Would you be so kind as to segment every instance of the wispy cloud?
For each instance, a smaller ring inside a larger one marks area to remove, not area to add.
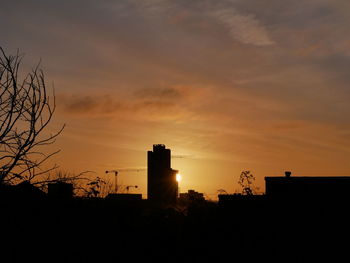
[[[256,18],[254,14],[248,13],[243,13],[234,8],[234,2],[228,1],[223,1],[218,4],[216,1],[206,1],[200,4],[198,1],[188,2],[185,3],[181,1],[178,2],[166,0],[152,0],[145,2],[139,3],[139,6],[149,14],[155,16],[173,17],[172,22],[177,21],[178,16],[183,17],[184,13],[188,17],[197,17],[198,20],[202,16],[210,16],[219,21],[225,27],[226,27],[231,37],[235,40],[245,44],[249,44],[259,46],[265,46],[275,44],[269,35],[269,33],[265,26]]]
[[[227,27],[232,38],[242,43],[246,44],[250,44],[258,46],[265,46],[275,44],[275,43],[270,37],[267,30],[257,19],[253,14],[242,14],[238,12],[235,9],[232,8],[228,9],[217,10],[210,13],[213,16],[223,23],[223,25]]]
[[[139,98],[149,98],[153,99],[172,100],[179,99],[183,97],[184,97],[184,95],[183,91],[179,90],[178,88],[170,87],[156,87],[154,88],[146,88],[140,89],[134,92],[134,95]]]
[[[153,99],[134,99],[130,100],[124,99],[120,99],[119,96],[103,95],[90,95],[62,94],[58,96],[62,104],[61,111],[66,114],[73,116],[83,116],[93,118],[107,116],[118,118],[139,119],[149,119],[151,118],[155,120],[160,119],[165,117],[170,118],[176,118],[178,113],[176,104],[172,102]]]
[[[173,86],[169,87],[142,88],[132,92],[120,94],[113,93],[109,94],[89,94],[67,93],[60,93],[57,99],[61,101],[60,112],[73,116],[98,117],[108,116],[116,118],[123,118],[139,120],[150,120],[155,121],[165,119],[170,120],[174,120],[188,117],[194,114],[191,105],[197,100],[201,100],[204,95],[207,99],[207,94],[200,89],[188,86]]]

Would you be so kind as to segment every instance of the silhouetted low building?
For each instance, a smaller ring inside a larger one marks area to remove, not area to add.
[[[198,201],[203,201],[205,200],[204,195],[205,194],[197,192],[194,190],[188,190],[188,192],[186,193],[180,193],[179,197],[179,201],[185,202]]]
[[[1,185],[0,188],[0,197],[2,197],[17,200],[23,200],[30,201],[42,199],[46,199],[47,194],[40,189],[29,182],[25,181],[20,183],[16,185]]]
[[[305,177],[291,176],[291,172],[286,172],[286,176],[274,177],[265,177],[266,195],[269,197],[299,198],[325,198],[329,199],[338,198],[343,198],[350,199],[350,177],[343,176],[343,177],[336,176],[334,177]]]
[[[73,196],[73,184],[62,182],[54,182],[56,183],[52,183],[48,184],[48,194],[50,198],[67,199],[72,198]]]

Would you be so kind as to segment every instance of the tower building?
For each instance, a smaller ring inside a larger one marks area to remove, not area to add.
[[[159,203],[166,204],[170,204],[175,203],[177,198],[178,192],[178,184],[176,180],[176,175],[179,171],[171,169],[171,150],[166,148],[164,144],[154,144],[153,147],[153,151],[148,151],[148,159],[147,157],[148,165],[147,175],[148,181],[147,189],[148,193],[148,200]]]

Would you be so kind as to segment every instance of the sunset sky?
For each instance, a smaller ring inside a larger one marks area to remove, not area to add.
[[[112,179],[112,175],[104,174],[105,170],[133,167],[146,167],[147,150],[151,150],[153,144],[165,144],[177,158],[172,158],[172,168],[179,170],[183,177],[179,187],[181,192],[194,189],[214,199],[219,188],[231,193],[240,189],[237,181],[242,170],[250,170],[256,177],[256,186],[264,192],[264,177],[282,175],[286,169],[299,176],[350,175],[350,2],[346,0],[310,0],[306,1],[284,0],[219,0],[122,0],[114,1],[72,0],[68,1],[25,0],[21,1],[2,1],[0,11],[0,45],[11,55],[18,49],[24,54],[23,69],[35,66],[40,59],[45,73],[48,87],[55,86],[57,109],[50,129],[55,130],[65,123],[67,127],[51,149],[62,149],[51,161],[57,163],[61,169],[77,173],[88,170],[95,171],[94,176]],[[137,191],[146,194],[146,171],[135,173],[121,172],[118,180],[123,184],[139,185]]]

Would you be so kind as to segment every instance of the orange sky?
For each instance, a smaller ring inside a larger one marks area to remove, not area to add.
[[[311,0],[306,2],[269,0],[265,1],[224,0],[220,1],[177,1],[163,0],[141,1],[126,0],[116,1],[49,1],[37,0],[3,4],[0,13],[1,46],[12,54],[18,47],[24,54],[24,68],[34,66],[41,57],[48,85],[54,83],[58,107],[52,129],[66,123],[67,127],[54,146],[62,152],[53,159],[64,170],[78,173],[87,170],[95,171],[97,176],[106,177],[105,170],[109,169],[146,166],[146,151],[151,150],[153,144],[163,143],[176,155],[185,157],[172,159],[172,168],[180,170],[183,177],[180,187],[181,191],[192,189],[205,193],[210,198],[215,198],[218,189],[234,192],[239,190],[237,183],[241,170],[250,170],[256,177],[256,185],[264,192],[264,176],[282,175],[285,170],[291,170],[296,175],[350,175],[350,163],[348,159],[350,148],[349,115],[350,22],[348,1]],[[139,185],[138,191],[146,195],[146,172],[120,174],[120,183]]]

